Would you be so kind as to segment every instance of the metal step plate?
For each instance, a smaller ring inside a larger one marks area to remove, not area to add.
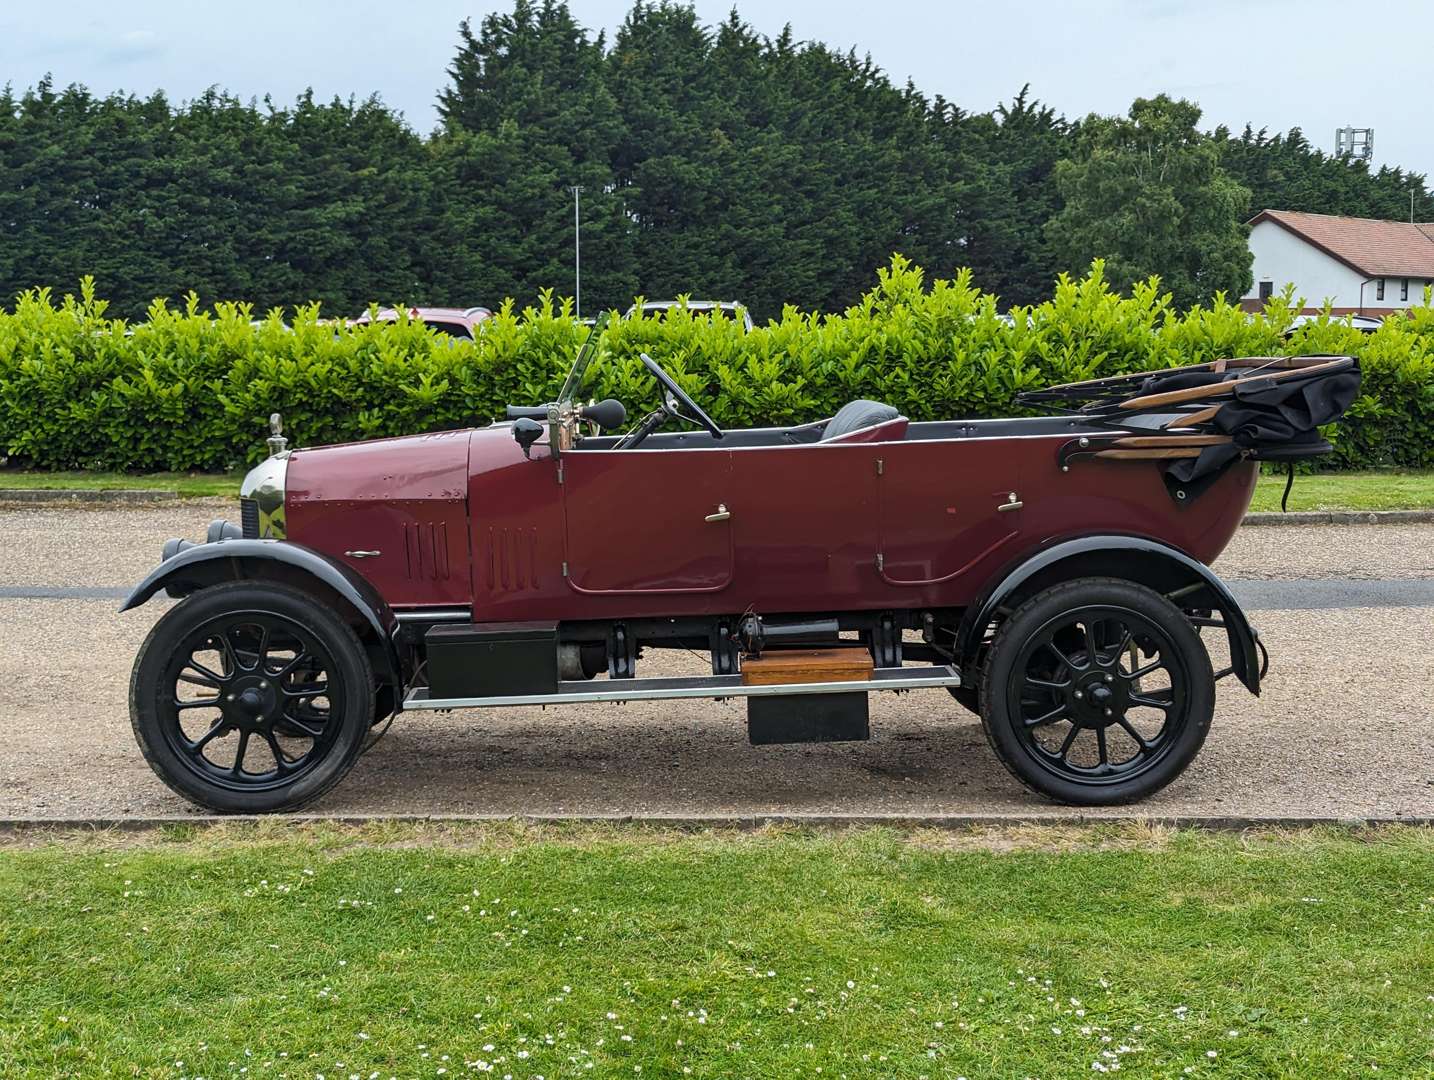
[[[743,685],[740,675],[675,678],[565,681],[559,683],[558,690],[551,694],[456,698],[431,698],[427,687],[412,689],[404,699],[403,710],[439,710],[501,706],[627,701],[684,698],[722,698],[851,692],[890,691],[960,686],[959,672],[952,666],[903,668],[879,668],[874,671],[870,680],[759,685]]]

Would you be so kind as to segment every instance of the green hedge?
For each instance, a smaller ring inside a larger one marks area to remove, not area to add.
[[[1011,414],[1015,393],[1044,385],[1238,355],[1353,353],[1363,362],[1365,391],[1336,433],[1335,467],[1434,466],[1434,310],[1428,302],[1369,336],[1327,319],[1283,336],[1293,317],[1290,297],[1277,297],[1255,318],[1224,302],[1179,314],[1153,282],[1123,298],[1110,291],[1099,263],[1084,280],[1061,279],[1047,303],[1013,310],[1010,325],[999,317],[996,298],[973,288],[967,273],[926,285],[922,271],[897,257],[860,304],[837,316],[795,311],[747,334],[731,319],[684,316],[614,321],[607,331],[593,395],[618,397],[634,412],[655,403],[657,393],[636,358],[644,349],[667,366],[722,425],[733,426],[810,422],[858,396],[888,401],[916,420]],[[88,279],[79,294],[57,302],[46,289],[22,294],[11,311],[0,310],[0,452],[24,466],[147,471],[227,468],[262,457],[267,415],[279,409],[296,444],[307,445],[489,423],[507,403],[540,403],[553,397],[586,331],[551,297],[521,313],[505,305],[476,343],[455,342],[414,323],[350,328],[321,321],[316,307],[298,309],[288,330],[276,311],[256,326],[247,305],[221,305],[212,313],[154,305],[141,325],[109,320]]]

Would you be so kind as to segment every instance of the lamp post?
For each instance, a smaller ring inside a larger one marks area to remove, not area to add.
[[[568,187],[574,197],[574,218],[575,234],[574,245],[575,267],[575,316],[581,319],[581,289],[580,266],[580,197],[583,187],[578,185]]]

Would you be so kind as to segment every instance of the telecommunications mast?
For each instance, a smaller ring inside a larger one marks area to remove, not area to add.
[[[1336,156],[1367,161],[1373,158],[1374,132],[1373,127],[1359,128],[1348,126],[1336,130]]]

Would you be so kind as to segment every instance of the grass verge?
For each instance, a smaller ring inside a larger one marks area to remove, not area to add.
[[[710,1077],[1064,1077],[1118,1070],[1127,1075],[1253,1077],[1420,1076],[1434,1071],[1434,832],[1412,829],[1235,837],[1113,829],[1027,830],[984,837],[884,830],[685,833],[632,827],[289,827],[181,829],[159,837],[12,845],[0,851],[0,1075],[180,1077]]]
[[[1340,473],[1325,473],[1296,476],[1288,506],[1289,511],[1346,510],[1394,510],[1434,508],[1434,470],[1371,470]],[[1261,475],[1250,507],[1251,511],[1278,511],[1286,480],[1285,474]]]
[[[236,497],[243,474],[195,474],[167,472],[144,474],[130,474],[107,472],[53,472],[0,469],[0,488],[73,490],[78,491],[113,490],[152,490],[175,491],[182,497]]]

